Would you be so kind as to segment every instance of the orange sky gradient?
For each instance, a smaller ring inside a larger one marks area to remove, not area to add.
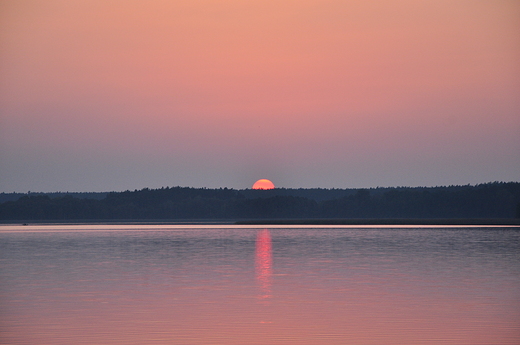
[[[168,186],[249,188],[260,176],[271,179],[278,187],[356,187],[438,185],[520,180],[520,3],[516,1],[251,1],[57,1],[3,0],[0,4],[0,191],[115,190]]]

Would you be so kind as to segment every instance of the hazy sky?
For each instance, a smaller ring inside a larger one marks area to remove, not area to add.
[[[270,178],[278,188],[325,187],[427,186],[520,180],[520,1],[437,0],[383,1],[295,0],[180,0],[0,0],[0,191],[102,191],[178,186],[248,188],[259,178]]]

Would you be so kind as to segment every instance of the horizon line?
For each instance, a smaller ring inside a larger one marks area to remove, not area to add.
[[[153,188],[147,187],[132,190],[128,189],[124,190],[98,191],[60,191],[62,190],[54,191],[38,191],[16,192],[18,191],[8,192],[2,191],[0,194],[24,194],[28,195],[33,194],[46,194],[59,193],[63,194],[88,193],[114,193],[133,192],[147,190],[154,190],[178,188],[201,189],[218,190],[223,189],[241,191],[247,190],[254,191],[262,191],[267,192],[277,190],[299,190],[304,189],[311,190],[315,189],[324,190],[364,190],[401,188],[408,188],[412,189],[417,188],[437,188],[460,187],[475,187],[483,185],[496,184],[520,183],[520,181],[492,181],[473,184],[469,183],[465,184],[436,185],[434,186],[406,186],[402,185],[398,186],[388,186],[366,187],[347,187],[343,188],[337,187],[276,187],[272,189],[233,188],[231,187],[202,187],[180,186],[181,185],[173,186],[165,186]]]

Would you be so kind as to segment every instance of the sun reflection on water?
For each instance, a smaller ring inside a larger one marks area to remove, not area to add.
[[[256,277],[261,289],[260,299],[268,299],[272,297],[271,287],[272,283],[272,245],[270,231],[267,229],[258,230],[256,241],[256,260],[255,264],[256,270]]]

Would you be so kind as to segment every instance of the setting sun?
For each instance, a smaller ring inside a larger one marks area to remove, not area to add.
[[[273,189],[275,188],[274,183],[267,179],[261,179],[257,181],[256,181],[252,187],[252,189],[259,189],[264,190]]]

